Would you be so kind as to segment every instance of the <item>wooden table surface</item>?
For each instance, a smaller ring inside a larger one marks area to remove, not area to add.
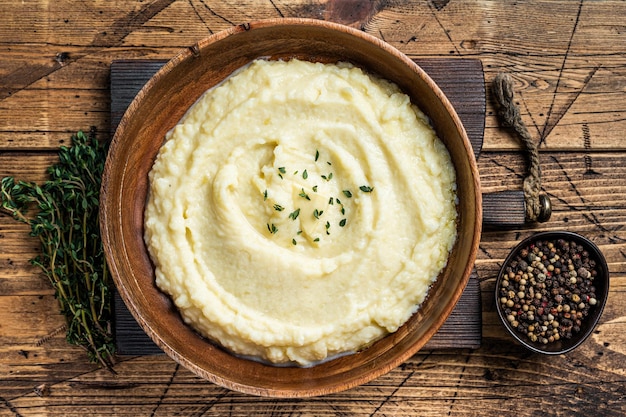
[[[421,416],[572,415],[624,415],[626,411],[626,265],[626,203],[626,3],[622,1],[473,1],[447,0],[415,1],[246,0],[32,1],[4,0],[0,4],[0,177],[11,175],[25,180],[44,181],[46,167],[55,161],[57,147],[68,143],[71,133],[95,125],[102,140],[110,137],[109,65],[114,59],[166,59],[201,38],[240,23],[263,18],[302,17],[331,20],[359,28],[390,43],[412,58],[474,58],[483,61],[487,93],[497,72],[512,74],[523,118],[539,145],[544,188],[553,203],[553,215],[548,222],[517,229],[484,231],[476,265],[482,293],[482,344],[480,348],[422,351],[398,368],[366,385],[340,393],[312,399],[267,399],[233,392],[199,379],[166,356],[119,357],[115,375],[87,361],[83,351],[64,342],[64,322],[48,282],[29,261],[38,251],[38,242],[28,236],[29,228],[0,213],[0,416],[69,415],[197,416],[212,415],[417,415]],[[611,294],[600,323],[593,335],[579,348],[563,356],[547,357],[529,353],[514,343],[498,320],[493,303],[494,281],[504,257],[520,239],[540,230],[571,230],[591,238],[606,255],[611,273]],[[514,136],[498,125],[492,102],[488,99],[483,151],[478,161],[483,192],[520,189],[527,165]]]

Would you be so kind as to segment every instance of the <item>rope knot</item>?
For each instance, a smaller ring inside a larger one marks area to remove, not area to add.
[[[520,119],[519,109],[513,100],[514,96],[513,79],[507,74],[501,73],[496,76],[493,84],[496,100],[499,105],[498,112],[498,116],[500,117],[501,123],[507,127],[513,127],[518,119]]]

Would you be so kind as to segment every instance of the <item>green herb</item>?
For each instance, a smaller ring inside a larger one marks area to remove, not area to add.
[[[112,283],[105,260],[99,226],[99,192],[108,146],[97,142],[93,129],[88,136],[80,131],[73,135],[71,147],[61,147],[59,151],[59,162],[48,168],[49,179],[40,185],[30,182],[16,181],[11,177],[5,177],[0,182],[0,206],[17,220],[30,225],[31,235],[39,238],[41,245],[41,254],[30,262],[41,268],[53,286],[62,313],[67,319],[66,340],[71,344],[80,346],[86,350],[90,360],[101,364],[111,370],[115,348],[111,327],[112,323]],[[29,208],[37,208],[36,216],[26,216]]]
[[[264,198],[264,201],[266,201],[268,196],[268,192],[266,189],[263,194]]]
[[[300,235],[302,234],[302,230],[297,230],[299,231],[295,234]]]
[[[302,174],[303,179],[307,180],[306,179],[308,178],[308,173],[306,169],[305,169]]]
[[[331,224],[330,226],[330,222],[327,221],[325,226],[326,230],[326,234],[329,235],[330,233],[330,231],[329,231]]]
[[[364,192],[369,193],[373,191],[374,189],[374,188],[369,186],[363,185],[364,186],[360,186],[359,189]]]
[[[302,190],[301,188],[301,193],[299,193],[299,196],[306,199],[306,200],[310,200],[310,198],[306,193],[303,188]]]
[[[316,185],[312,187],[312,190],[315,192],[317,192],[318,188],[318,186]]]
[[[351,198],[352,197],[352,193],[348,190],[343,190],[343,194],[348,198]]]
[[[342,205],[341,200],[340,202],[339,198],[335,197],[335,202],[336,200],[337,204]]]
[[[318,218],[323,214],[323,210],[314,209],[313,214],[313,215],[316,219],[320,219]]]
[[[327,181],[329,181],[333,178],[333,174],[332,172],[327,175],[321,175],[321,178]]]
[[[279,211],[283,211],[284,209],[284,207],[278,204],[274,204],[273,208],[275,209],[273,210]]]
[[[283,179],[283,175],[281,175],[286,173],[286,168],[284,167],[279,167],[278,170],[279,172],[278,176],[282,179]]]
[[[345,215],[345,209],[343,205],[341,205],[341,210],[340,210],[342,215]]]
[[[315,162],[319,161],[318,160],[320,155],[318,150],[316,150],[315,157]]]
[[[267,227],[268,231],[272,234],[274,234],[278,232],[278,228],[272,222],[271,226],[268,222],[267,224]]]
[[[331,205],[335,204],[334,203],[334,201],[333,197],[330,197],[329,202],[328,204]]]
[[[319,242],[320,241],[319,236],[318,238],[316,238],[312,241],[316,242]]]
[[[294,239],[296,238],[292,239],[292,243],[294,246],[297,245],[297,241]]]
[[[344,227],[346,224],[346,220],[345,218],[343,219],[339,222],[339,225],[340,227]]]
[[[298,209],[297,209],[289,214],[289,218],[293,219],[291,220],[296,220],[299,215],[300,211],[299,207]]]

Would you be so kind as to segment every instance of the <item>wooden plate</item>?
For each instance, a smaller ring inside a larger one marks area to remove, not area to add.
[[[414,354],[429,340],[450,314],[468,281],[479,244],[481,227],[481,198],[478,173],[471,145],[459,119],[449,102],[433,81],[412,61],[391,46],[358,30],[332,23],[305,19],[276,19],[243,24],[212,36],[183,51],[166,64],[144,87],[123,116],[112,142],[104,173],[101,197],[101,228],[108,263],[121,297],[144,330],[166,354],[198,375],[228,388],[252,394],[281,397],[299,397],[321,395],[344,390],[369,381],[397,366]],[[203,92],[220,82],[235,70],[260,57],[304,59],[325,62],[348,61],[398,84],[431,119],[433,125],[450,152],[456,171],[459,202],[458,239],[446,266],[431,289],[427,298],[417,313],[397,331],[358,353],[342,357],[308,368],[272,366],[236,357],[210,343],[184,324],[170,299],[158,290],[154,282],[154,271],[143,240],[143,214],[148,188],[148,173],[165,136]]]

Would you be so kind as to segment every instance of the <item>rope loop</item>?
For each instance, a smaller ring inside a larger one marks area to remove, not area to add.
[[[526,219],[532,222],[548,220],[551,213],[550,200],[546,195],[541,193],[541,171],[537,146],[521,117],[519,107],[514,101],[514,84],[511,76],[504,73],[499,73],[495,78],[493,85],[493,91],[497,106],[498,114],[501,123],[506,127],[512,128],[517,134],[528,155],[529,163],[528,173],[523,182],[523,188],[526,206]]]

